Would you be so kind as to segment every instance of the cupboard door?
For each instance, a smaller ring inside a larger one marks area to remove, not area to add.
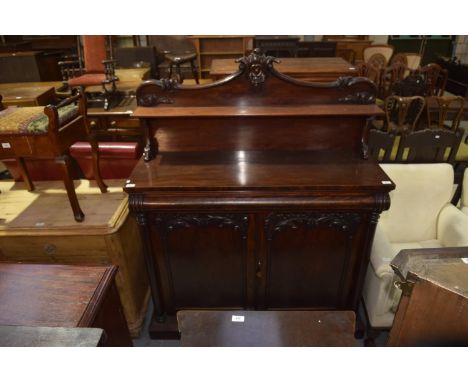
[[[349,281],[359,250],[359,245],[356,245],[356,238],[362,231],[360,227],[361,216],[356,213],[272,213],[266,218],[264,226],[265,242],[265,277],[261,300],[268,309],[298,309],[302,308],[327,309],[338,309],[346,307],[349,293]]]
[[[218,307],[229,308],[246,308],[246,294],[247,242],[248,216],[239,214],[158,214],[153,216],[150,234],[156,263],[156,270],[158,277],[165,311],[172,314],[177,310],[187,308],[214,308]]]

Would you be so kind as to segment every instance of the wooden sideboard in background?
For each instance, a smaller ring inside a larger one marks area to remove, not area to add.
[[[243,57],[248,49],[252,49],[253,36],[234,36],[212,35],[195,35],[191,36],[196,49],[200,79],[209,77],[211,67],[211,63],[213,59],[229,58],[236,59]]]

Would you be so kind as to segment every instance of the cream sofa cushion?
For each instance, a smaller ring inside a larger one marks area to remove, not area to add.
[[[463,180],[462,190],[461,201],[461,209],[464,213],[468,215],[468,168],[466,168],[464,173]]]
[[[396,185],[396,190],[390,192],[391,204],[390,210],[382,212],[379,222],[391,242],[416,242],[436,239],[436,225],[438,214],[444,205],[450,202],[454,178],[452,166],[446,163],[438,163],[436,164],[380,164],[383,169]]]

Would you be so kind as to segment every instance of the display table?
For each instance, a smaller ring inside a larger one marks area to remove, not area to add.
[[[308,81],[326,82],[333,81],[342,76],[353,76],[357,75],[357,70],[347,61],[340,57],[309,57],[307,58],[282,58],[278,59],[279,63],[274,64],[275,69],[282,73],[292,77]],[[232,59],[214,59],[211,66],[210,77],[216,81],[235,72],[238,68],[238,64]]]
[[[354,336],[355,312],[337,311],[207,311],[187,310],[177,312],[177,318],[181,335],[181,346],[214,346],[218,347],[225,346],[266,346],[270,347],[277,346],[357,346]]]
[[[6,181],[0,182],[0,262],[18,262],[48,264],[114,264],[119,266],[116,282],[126,319],[132,336],[138,336],[146,314],[149,297],[149,290],[140,241],[133,239],[138,233],[138,227],[134,220],[128,217],[128,202],[126,196],[122,191],[123,180],[108,180],[108,193],[102,194],[94,181],[82,180],[75,182],[77,195],[83,208],[89,212],[84,222],[78,223],[68,214],[59,213],[68,208],[67,196],[59,181],[37,182],[35,192],[28,192],[21,183]]]
[[[179,335],[174,316],[178,310],[194,309],[323,310],[357,310],[375,227],[380,212],[389,206],[388,192],[395,187],[377,164],[365,160],[368,119],[383,113],[375,104],[375,85],[366,79],[346,78],[335,83],[318,84],[287,78],[275,70],[270,59],[255,53],[243,59],[239,72],[226,81],[200,86],[186,86],[167,81],[149,81],[137,88],[137,108],[133,116],[141,118],[148,139],[145,160],[138,163],[126,184],[130,209],[139,224],[155,310],[150,336]]]
[[[114,283],[117,267],[113,266],[82,266],[0,263],[0,321],[0,325],[67,327],[95,327],[104,329],[106,336],[106,346],[133,346],[122,310],[118,293]]]

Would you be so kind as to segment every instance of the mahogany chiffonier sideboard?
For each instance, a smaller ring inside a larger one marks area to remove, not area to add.
[[[274,58],[254,52],[240,60],[239,71],[217,82],[199,86],[184,86],[169,80],[144,82],[137,90],[138,106],[133,116],[140,117],[148,138],[143,159],[138,163],[124,188],[129,195],[129,208],[139,224],[154,306],[154,313],[150,333],[153,338],[178,335],[175,312],[185,309],[328,310],[357,310],[375,228],[380,213],[389,207],[389,193],[395,186],[375,162],[365,160],[368,122],[383,112],[375,105],[375,85],[366,79],[348,77],[329,83],[314,83],[297,80],[276,71],[273,66]]]

